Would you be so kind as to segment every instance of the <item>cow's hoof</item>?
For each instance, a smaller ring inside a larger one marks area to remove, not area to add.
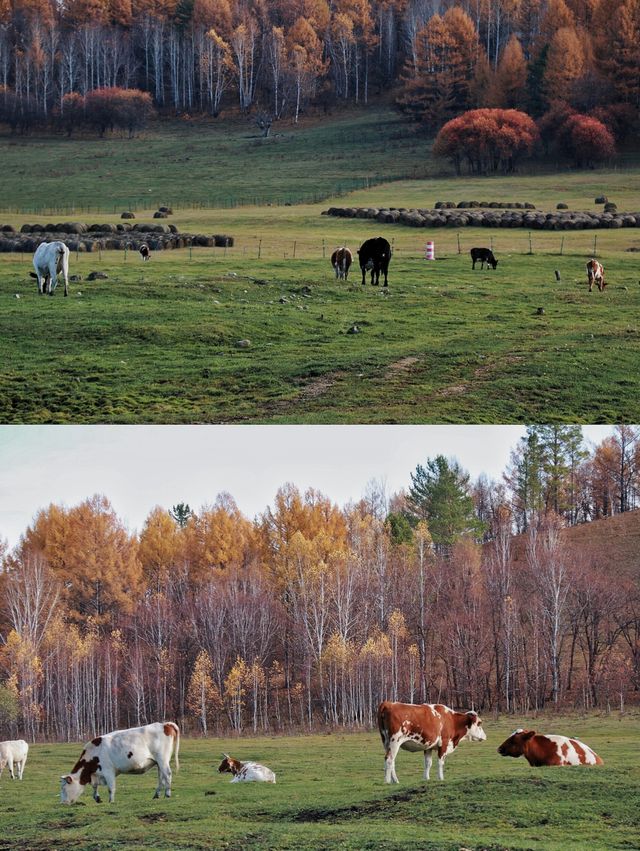
[[[158,792],[155,792],[152,799],[158,799],[160,796]]]

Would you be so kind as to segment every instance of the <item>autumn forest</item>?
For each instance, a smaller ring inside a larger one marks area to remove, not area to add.
[[[62,5],[48,0],[0,0],[0,120],[23,132],[36,125],[72,130],[93,104],[83,99],[95,90],[132,90],[148,99],[135,101],[133,112],[145,119],[153,108],[166,115],[219,114],[225,110],[269,114],[270,120],[295,119],[308,108],[320,114],[338,105],[366,107],[372,98],[389,95],[402,112],[433,130],[467,110],[485,107],[521,110],[535,119],[548,115],[547,130],[558,124],[558,117],[579,114],[599,123],[585,127],[583,135],[611,134],[597,141],[611,155],[613,143],[624,143],[637,124],[640,101],[640,0],[469,0],[459,4],[444,0],[122,0],[70,0]],[[130,114],[122,126],[135,131]]]
[[[284,484],[264,512],[250,521],[227,493],[196,511],[183,502],[151,510],[139,534],[128,530],[105,497],[96,495],[73,507],[54,505],[40,509],[14,549],[3,546],[0,582],[0,735],[13,736],[18,730],[31,739],[77,740],[102,730],[174,717],[191,734],[369,726],[381,698],[439,702],[519,714],[549,708],[601,708],[637,703],[640,686],[640,574],[603,540],[607,527],[617,523],[616,541],[637,541],[640,500],[640,431],[619,425],[598,446],[587,448],[579,426],[531,426],[514,448],[501,481],[472,480],[455,460],[437,456],[419,462],[402,492],[389,494],[382,483],[372,479],[360,501],[340,508],[321,493]]]

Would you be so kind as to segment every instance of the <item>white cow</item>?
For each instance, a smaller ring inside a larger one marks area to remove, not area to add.
[[[274,772],[265,766],[254,762],[243,762],[223,753],[224,758],[218,769],[219,773],[228,772],[233,774],[232,783],[239,782],[250,782],[254,781],[276,783],[276,778]]]
[[[117,775],[122,774],[143,774],[154,766],[158,768],[158,784],[153,798],[159,798],[163,789],[166,797],[170,797],[172,776],[170,762],[175,742],[175,768],[179,770],[179,756],[180,733],[178,726],[172,722],[157,722],[145,726],[112,732],[95,738],[86,744],[78,761],[70,773],[61,777],[61,799],[63,803],[73,803],[80,797],[86,785],[91,784],[95,801],[100,802],[98,788],[100,784],[107,785],[110,804],[114,801]]]
[[[33,263],[35,269],[39,295],[48,292],[53,296],[57,283],[57,275],[62,274],[64,278],[64,295],[68,297],[69,248],[62,242],[55,241],[50,243],[43,243],[38,246],[34,254]]]
[[[0,778],[6,765],[8,765],[11,778],[15,780],[14,765],[17,772],[18,779],[22,780],[24,768],[27,758],[29,746],[27,742],[23,740],[8,741],[0,742]]]

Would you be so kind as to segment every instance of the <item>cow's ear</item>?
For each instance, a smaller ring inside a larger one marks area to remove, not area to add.
[[[523,740],[528,740],[532,738],[535,734],[535,730],[526,730],[528,731],[523,731],[522,736]]]
[[[67,784],[71,784],[73,781],[73,779],[71,775],[63,775],[62,774],[61,779],[66,781]]]

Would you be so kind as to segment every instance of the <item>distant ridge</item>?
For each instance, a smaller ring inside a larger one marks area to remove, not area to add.
[[[609,572],[613,575],[636,577],[640,576],[640,510],[635,510],[626,513],[600,519],[565,529],[561,532],[563,540],[574,548],[593,566]],[[519,535],[513,540],[514,561],[525,560],[526,535]]]

